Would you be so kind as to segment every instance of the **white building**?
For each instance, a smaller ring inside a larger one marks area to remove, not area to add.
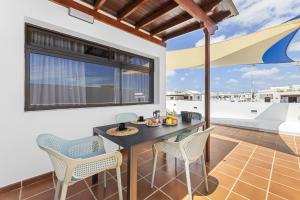
[[[167,100],[181,100],[198,101],[202,101],[202,94],[200,92],[192,90],[188,90],[186,91],[181,91],[167,92],[166,97]]]
[[[270,89],[264,90],[259,90],[257,93],[257,101],[262,102],[266,102],[285,103],[300,103],[300,85],[291,85],[291,86],[271,87]]]

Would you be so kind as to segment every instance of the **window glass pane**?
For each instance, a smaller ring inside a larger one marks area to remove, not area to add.
[[[136,65],[148,68],[150,67],[150,59],[145,58],[138,56],[124,53],[120,52],[114,52],[115,60],[122,63]]]
[[[83,54],[84,52],[84,44],[78,41],[79,42],[63,37],[59,36],[55,34],[49,34],[48,32],[42,31],[35,29],[29,29],[31,30],[30,39],[30,44],[33,45],[39,46],[44,48],[60,50],[66,51],[70,52]]]
[[[149,92],[149,88],[150,82],[149,73],[147,73],[131,70],[122,70],[122,103],[138,103],[149,102],[150,100],[149,96],[150,96]]]
[[[115,104],[120,102],[119,91],[120,70],[109,66],[82,62],[74,60],[31,53],[30,56],[30,106],[53,106],[76,105],[108,104],[109,103]]]

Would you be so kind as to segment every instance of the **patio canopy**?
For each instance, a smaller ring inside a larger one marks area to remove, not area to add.
[[[217,28],[217,24],[223,20],[237,15],[239,13],[231,0],[149,0],[68,0],[49,0],[66,7],[74,9],[88,16],[92,16],[95,19],[149,41],[160,45],[165,46],[165,41],[183,34],[199,29],[206,28],[212,35]]]
[[[300,27],[300,16],[280,25],[265,29],[251,34],[220,42],[211,45],[211,66],[227,66],[249,64],[274,63],[284,63],[293,62],[293,60],[288,57],[286,53],[288,46]],[[205,63],[205,47],[203,46],[175,51],[167,52],[167,67],[169,70],[173,70],[185,68],[202,67]]]

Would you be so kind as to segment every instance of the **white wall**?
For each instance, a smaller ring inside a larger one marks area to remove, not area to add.
[[[0,11],[0,22],[1,26],[0,37],[0,53],[1,57],[0,62],[1,71],[0,76],[0,89],[1,93],[0,104],[0,156],[1,160],[0,169],[0,187],[50,171],[52,167],[45,153],[38,149],[35,142],[37,135],[41,133],[53,133],[64,138],[77,138],[92,135],[92,127],[113,123],[115,114],[122,112],[135,112],[141,115],[148,116],[152,115],[152,111],[158,109],[164,111],[165,107],[165,48],[159,46],[97,21],[93,24],[89,24],[77,19],[68,16],[67,9],[63,7],[46,0],[26,0],[24,1],[5,1],[1,2]],[[154,58],[156,63],[155,74],[155,105],[87,108],[28,112],[24,112],[24,25],[25,21],[93,41]],[[106,142],[106,147],[111,150],[116,147],[110,143]]]
[[[264,131],[276,132],[295,135],[300,135],[300,103],[274,103],[252,102],[237,102],[215,101],[211,101],[211,116],[215,122],[222,124],[232,125],[236,126],[252,128],[257,128]],[[178,100],[176,101],[168,100],[166,104],[167,109],[171,111],[174,110],[178,113],[183,110],[188,111],[201,112],[204,116],[204,101],[192,101]],[[251,110],[257,110],[257,113],[252,113]]]

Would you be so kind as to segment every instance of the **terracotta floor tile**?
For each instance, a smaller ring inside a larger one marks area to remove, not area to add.
[[[201,194],[206,195],[209,199],[214,200],[218,200],[225,199],[229,192],[230,191],[210,181],[209,182],[209,192],[207,193],[205,189],[205,185],[203,182],[197,189],[197,191]]]
[[[249,159],[250,155],[246,155],[240,154],[236,152],[235,152],[231,154],[226,158],[232,158],[237,160],[241,160],[245,161]]]
[[[262,168],[255,165],[249,164],[249,162],[245,168],[245,171],[248,172],[255,174],[264,178],[269,179],[270,175],[270,169]]]
[[[141,154],[139,154],[139,157],[144,160],[152,160],[153,158],[153,151],[151,150],[147,150],[149,151],[144,152]]]
[[[238,160],[230,158],[227,158],[222,161],[225,163],[231,165],[234,167],[241,169],[245,166],[246,162],[245,160]]]
[[[210,199],[205,196],[205,195],[198,193],[200,192],[195,191],[197,192],[194,192],[192,196],[193,196],[193,200],[208,200]],[[182,199],[180,200],[188,200],[188,196],[187,195]]]
[[[250,185],[242,182],[240,181],[238,181],[233,189],[233,191],[249,199],[262,200],[264,200],[266,196],[266,192]]]
[[[214,177],[216,181],[215,183],[218,184],[223,187],[229,190],[231,189],[233,185],[236,180],[236,179],[233,178],[222,173],[215,171],[209,176],[213,176]]]
[[[233,177],[237,177],[240,173],[241,169],[239,168],[237,168],[225,163],[223,163],[219,165],[215,170],[216,171],[218,171],[226,174]]]
[[[286,200],[286,199],[274,194],[269,192],[268,195],[268,196],[267,200]]]
[[[137,190],[138,196],[137,194],[137,199],[144,199],[150,195],[151,194],[155,192],[157,188],[155,187],[151,188],[151,184],[147,181],[145,180],[147,179],[142,179],[138,181],[137,186],[138,186]]]
[[[299,165],[299,163],[297,162],[290,162],[285,160],[279,159],[275,159],[274,165],[278,165],[289,168],[296,170],[300,170]]]
[[[176,179],[175,179],[162,188],[161,190],[167,194],[169,196],[174,199],[179,200],[183,199],[187,194],[187,187],[182,183]]]
[[[175,179],[176,178],[175,174],[174,176],[166,173],[162,170],[157,170],[155,176],[155,178],[154,185],[159,188],[168,182],[172,179]],[[147,180],[151,182],[152,180],[152,173],[150,174],[146,177]]]
[[[45,200],[54,199],[55,191],[54,189],[49,189],[51,190],[46,191],[31,197],[30,197],[25,200]]]
[[[0,193],[0,199],[3,200],[17,200],[19,199],[20,189],[17,189],[3,193]]]
[[[201,177],[195,174],[190,172],[190,176],[191,180],[192,189],[195,189],[204,179],[204,177]],[[175,178],[179,180],[180,180],[180,181],[186,185],[187,185],[186,174],[184,171],[183,173],[182,173]]]
[[[94,195],[97,199],[104,199],[109,197],[113,194],[118,192],[117,183],[114,179],[111,179],[107,181],[107,186],[105,189],[103,183],[100,183],[91,187],[90,188]]]
[[[152,173],[153,167],[153,161],[151,160],[148,161],[138,166],[138,174],[139,174],[144,177],[145,176],[150,175],[148,174]],[[167,163],[165,162],[167,161],[159,159],[158,158],[157,163],[156,169],[158,169]]]
[[[84,200],[82,199],[87,200],[95,200],[91,192],[89,192],[91,191],[87,189],[83,191],[81,191],[81,192],[74,195],[67,199],[70,200]]]
[[[264,162],[264,161],[253,158],[249,161],[249,164],[261,167],[267,169],[271,169],[272,163],[270,162]]]
[[[149,200],[172,200],[170,198],[160,191],[158,191],[153,194],[148,198],[146,199]]]
[[[236,193],[232,192],[231,192],[227,199],[228,200],[246,200],[248,199]]]
[[[27,198],[36,194],[43,192],[52,188],[54,188],[52,176],[51,178],[47,178],[38,182],[28,185],[27,186],[22,188],[22,198]]]
[[[284,176],[283,174],[278,174],[280,173],[273,172],[272,177],[272,181],[274,181],[278,183],[282,184],[295,189],[300,190],[300,181],[299,179],[295,179],[291,177]]]
[[[291,162],[295,162],[298,163],[298,157],[296,156],[281,152],[276,152],[275,157],[276,158],[277,158]]]
[[[272,181],[271,180],[270,187],[269,191],[275,194],[281,197],[283,197],[290,200],[298,200],[300,196],[300,191],[295,190],[287,187],[283,185],[276,183]]]
[[[116,193],[115,194],[104,200],[119,200],[119,195],[120,194]],[[122,194],[123,196],[123,200],[127,200],[127,192],[123,190]],[[100,198],[99,200],[101,200]]]
[[[272,163],[273,161],[274,155],[270,156],[265,154],[255,153],[254,153],[252,157],[253,158],[264,161],[265,162]]]
[[[274,165],[273,170],[273,172],[276,172],[287,176],[292,177],[296,179],[300,180],[300,170],[295,170],[288,168],[278,165]]]
[[[103,172],[102,172],[98,174],[98,182],[100,183],[104,181],[104,176]],[[89,177],[85,179],[86,183],[90,186],[92,185],[92,177]],[[106,179],[108,180],[112,178],[112,177],[111,173],[108,173],[107,171],[106,175]]]
[[[265,179],[261,177],[251,173],[249,173],[245,171],[244,171],[241,176],[240,179],[241,180],[244,182],[248,183],[262,189],[266,190],[268,186],[268,181],[269,183],[268,179]]]

